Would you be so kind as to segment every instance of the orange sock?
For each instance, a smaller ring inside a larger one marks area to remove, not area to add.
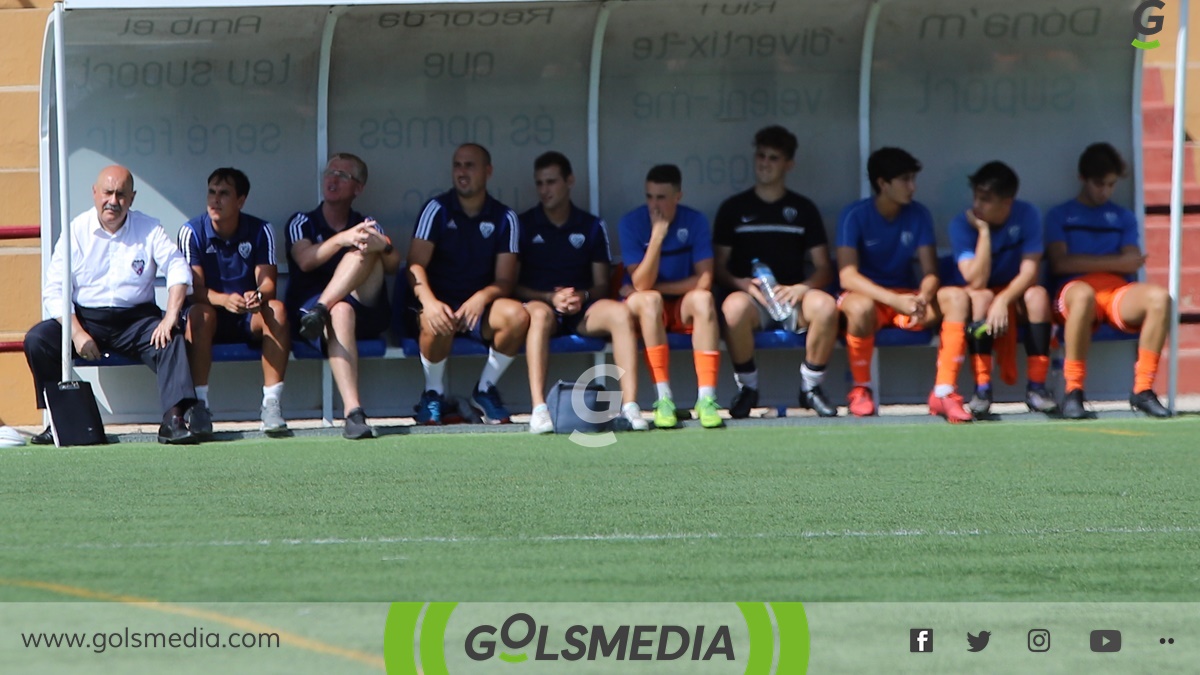
[[[966,346],[965,325],[960,322],[943,322],[940,333],[941,343],[938,354],[937,374],[935,380],[935,385],[947,385],[956,386],[960,368],[965,356]]]
[[[991,354],[973,354],[972,359],[976,386],[990,385],[991,381],[991,373],[993,366],[993,358]]]
[[[651,374],[653,380],[655,384],[664,383],[669,381],[669,347],[665,344],[652,347],[646,347],[645,352],[647,361]]]
[[[1156,375],[1161,354],[1140,348],[1138,350],[1138,357],[1135,366],[1135,373],[1134,392],[1138,393],[1152,388]]]
[[[1027,356],[1027,381],[1032,384],[1044,385],[1046,381],[1049,368],[1050,360],[1049,356]]]
[[[1083,389],[1086,376],[1086,362],[1079,360],[1064,360],[1064,368],[1065,390],[1067,392]]]
[[[694,362],[698,385],[701,388],[711,388],[715,390],[717,384],[719,367],[720,355],[720,351],[694,351]]]
[[[875,336],[857,337],[847,333],[846,340],[848,358],[853,381],[855,386],[868,386],[871,380],[871,372],[870,367],[875,341]]]

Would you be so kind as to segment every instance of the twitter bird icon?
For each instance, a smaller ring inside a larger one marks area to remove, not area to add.
[[[981,631],[977,636],[973,635],[968,632],[967,637],[969,645],[969,652],[978,652],[983,651],[986,647],[988,645],[991,633],[988,631]]]

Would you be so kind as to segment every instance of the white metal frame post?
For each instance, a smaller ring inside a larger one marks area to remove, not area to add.
[[[62,294],[62,381],[71,381],[73,372],[72,347],[72,240],[68,202],[68,174],[67,137],[65,95],[65,46],[64,5],[59,2],[54,4],[54,34],[55,38],[54,71],[58,168],[58,205],[60,216],[61,232],[59,244],[62,248],[63,269]]]
[[[1181,0],[1175,66],[1172,171],[1172,181],[1170,207],[1170,241],[1169,294],[1172,302],[1169,338],[1170,349],[1168,371],[1168,408],[1173,414],[1176,410],[1176,401],[1178,382],[1179,345],[1178,340],[1180,323],[1179,306],[1181,286],[1181,266],[1184,160],[1186,96],[1186,81],[1188,66],[1188,40],[1189,0]]]
[[[322,185],[324,169],[329,156],[328,130],[329,106],[329,90],[332,46],[339,17],[349,8],[342,6],[330,8],[323,29],[320,50],[317,95],[317,126],[316,151],[317,198],[319,202],[323,197]],[[333,427],[333,381],[331,367],[328,356],[321,360],[321,406],[322,426]]]

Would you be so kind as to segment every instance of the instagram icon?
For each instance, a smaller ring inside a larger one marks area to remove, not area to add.
[[[1032,652],[1045,652],[1050,650],[1050,631],[1046,629],[1031,629],[1028,633],[1028,649]]]

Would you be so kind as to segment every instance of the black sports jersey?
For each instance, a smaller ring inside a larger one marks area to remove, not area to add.
[[[589,289],[593,284],[592,263],[612,263],[605,223],[597,217],[572,205],[568,221],[560,227],[550,223],[541,204],[519,215],[520,285],[535,290],[549,292],[561,287],[572,287],[579,291]]]
[[[806,254],[811,248],[828,244],[821,215],[812,201],[790,190],[778,202],[766,203],[751,189],[726,199],[719,208],[714,224],[713,245],[732,248],[727,270],[735,277],[751,278],[751,261],[756,258],[769,266],[779,284],[790,285],[801,283],[808,277]]]

